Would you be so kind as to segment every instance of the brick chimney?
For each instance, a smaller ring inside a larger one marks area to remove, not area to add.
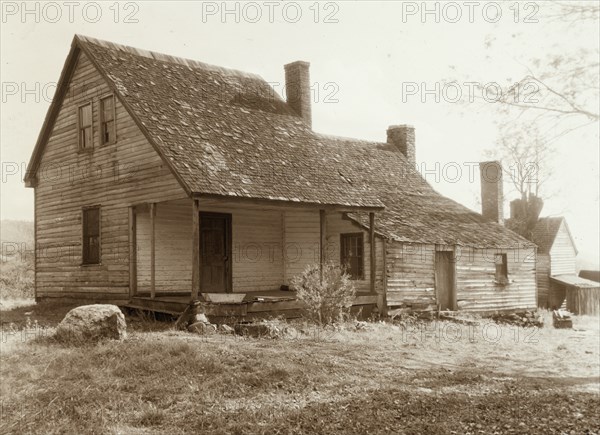
[[[311,96],[309,72],[310,63],[303,61],[297,61],[284,66],[285,72],[285,89],[287,102],[298,115],[303,118],[308,125],[312,127],[311,104]]]
[[[397,147],[412,165],[416,165],[415,135],[415,130],[413,126],[407,125],[397,125],[388,127],[387,132],[387,143]]]
[[[503,176],[501,163],[498,161],[479,162],[481,185],[482,207],[482,215],[485,220],[503,224]]]

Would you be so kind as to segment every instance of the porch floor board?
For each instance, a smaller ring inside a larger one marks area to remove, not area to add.
[[[242,302],[236,303],[205,303],[204,307],[208,317],[222,320],[228,318],[235,318],[239,320],[252,320],[256,318],[272,317],[281,315],[287,318],[299,317],[303,307],[303,303],[297,299],[295,291],[286,291],[274,290],[272,291],[264,291],[248,292]],[[191,301],[191,292],[173,292],[158,294],[152,299],[149,294],[139,294],[131,298],[123,307],[133,309],[165,313],[173,315],[179,315],[184,311]],[[353,307],[375,305],[377,301],[377,296],[371,293],[358,292]]]

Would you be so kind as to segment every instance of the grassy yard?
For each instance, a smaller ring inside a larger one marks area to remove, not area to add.
[[[1,313],[3,333],[0,351],[1,433],[119,433],[123,434],[234,433],[428,433],[432,434],[523,433],[598,433],[600,429],[600,340],[598,318],[576,318],[574,330],[525,329],[481,321],[473,326],[444,322],[404,324],[374,323],[357,330],[351,322],[336,330],[323,331],[297,324],[298,331],[284,339],[252,339],[221,335],[205,337],[171,330],[169,323],[129,320],[129,337],[123,342],[105,342],[95,346],[72,347],[56,344],[51,337],[52,328],[70,307],[53,305],[15,308]],[[25,311],[38,328],[21,331]]]

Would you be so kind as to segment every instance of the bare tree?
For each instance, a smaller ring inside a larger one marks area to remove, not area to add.
[[[597,123],[600,119],[599,107],[600,95],[600,53],[598,49],[598,41],[593,38],[585,38],[581,46],[574,48],[544,51],[544,56],[529,59],[524,66],[528,72],[520,79],[502,89],[497,97],[498,107],[507,114],[511,114],[520,118],[526,117],[532,122],[554,126],[554,134],[559,137],[586,125]],[[563,2],[555,1],[545,4],[541,11],[540,19],[554,24],[553,29],[561,34],[567,42],[573,33],[583,24],[596,28],[600,20],[600,3],[588,1],[575,1]]]
[[[543,185],[548,181],[552,174],[551,167],[548,162],[554,151],[553,145],[545,140],[535,125],[524,126],[517,124],[508,124],[503,127],[499,139],[498,147],[492,150],[488,154],[503,161],[503,169],[518,198],[511,202],[511,218],[510,225],[514,230],[527,237],[535,225],[543,206],[543,199],[548,197],[547,191],[542,198]]]
[[[527,237],[537,221],[543,205],[542,196],[546,199],[552,194],[543,188],[552,173],[551,159],[555,151],[554,143],[574,131],[592,125],[597,126],[600,120],[599,106],[600,96],[600,55],[597,41],[584,39],[582,45],[573,49],[548,50],[543,56],[529,59],[525,66],[527,73],[519,80],[501,90],[493,106],[498,114],[499,138],[497,146],[491,153],[505,162],[505,170],[519,197],[511,203],[511,215],[515,216],[511,224],[516,231]],[[597,25],[600,17],[600,3],[571,1],[567,2],[556,1],[547,4],[541,11],[540,19],[553,23],[555,28],[562,29],[565,38],[569,38],[579,25]]]

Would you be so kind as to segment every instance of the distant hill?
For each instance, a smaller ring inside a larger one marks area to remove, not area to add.
[[[33,221],[11,220],[0,220],[0,242],[25,243],[28,249],[32,249],[34,240],[34,225]]]

